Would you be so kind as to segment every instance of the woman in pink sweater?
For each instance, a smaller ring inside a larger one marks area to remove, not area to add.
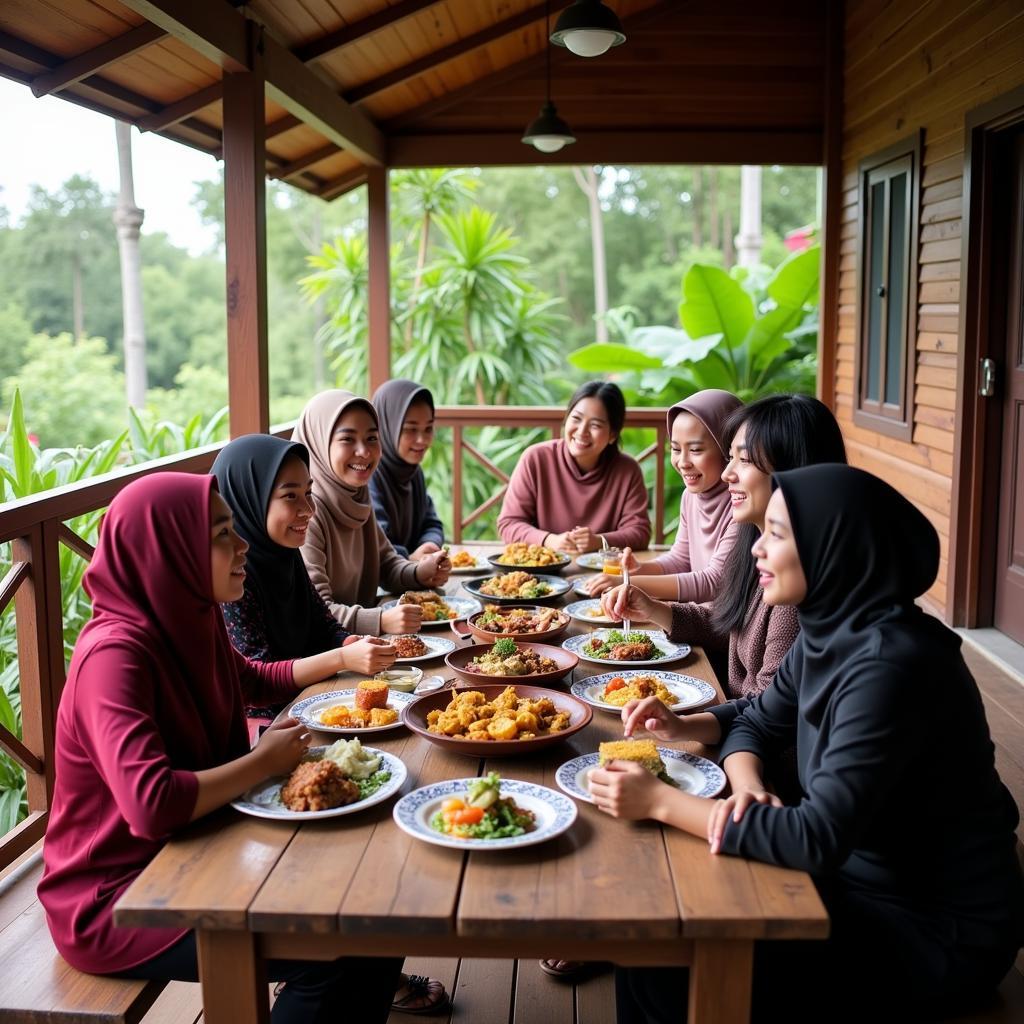
[[[727,461],[723,432],[726,419],[743,405],[739,398],[724,390],[705,389],[678,403],[668,410],[667,419],[672,465],[684,482],[676,540],[671,550],[655,559],[642,563],[631,557],[626,565],[638,586],[651,596],[682,601],[709,602],[717,592],[726,559],[734,544],[736,533],[727,487],[721,477]],[[613,577],[599,573],[589,581],[588,591],[595,596],[613,586]]]
[[[44,846],[44,872],[38,892],[56,948],[73,967],[93,974],[198,981],[195,934],[184,930],[119,928],[113,922],[113,905],[176,831],[223,806],[266,777],[288,773],[301,760],[310,738],[303,725],[287,717],[269,728],[255,749],[249,751],[244,703],[288,700],[303,686],[329,675],[334,654],[266,664],[247,660],[230,646],[219,605],[242,597],[246,544],[233,530],[231,513],[210,476],[161,472],[130,484],[112,502],[83,585],[93,601],[93,614],[75,646],[57,717],[55,790]],[[287,982],[272,1010],[274,1023],[334,1021],[342,1008],[355,1019],[385,1021],[399,977],[400,959],[348,958],[326,963],[270,961],[269,978]]]
[[[513,472],[498,521],[498,530],[503,541],[541,544],[573,555],[600,549],[602,536],[610,546],[646,549],[650,538],[647,492],[638,462],[618,449],[627,407],[621,391],[614,383],[592,381],[581,386],[569,401],[562,439],[540,443],[527,448]]]

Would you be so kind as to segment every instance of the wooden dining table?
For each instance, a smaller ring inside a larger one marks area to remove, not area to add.
[[[694,1024],[731,1024],[749,1019],[754,942],[763,939],[822,939],[828,934],[828,918],[809,875],[735,857],[710,855],[706,841],[656,823],[616,820],[583,801],[569,831],[541,845],[497,852],[467,852],[426,844],[402,832],[392,820],[393,799],[358,813],[317,822],[269,821],[226,809],[195,824],[168,843],[117,903],[114,920],[121,926],[196,929],[205,1022],[212,1024],[267,1021],[266,959],[325,959],[348,955],[521,958],[550,957],[631,965],[689,965],[689,1020]],[[372,745],[401,758],[409,771],[405,790],[496,770],[503,777],[554,787],[557,766],[623,734],[618,716],[595,709],[591,724],[562,743],[516,758],[478,758],[449,752],[402,727],[372,736]],[[664,667],[709,681],[724,698],[706,655],[696,647],[687,658]],[[306,689],[300,697],[355,684],[350,674]],[[561,687],[607,668],[582,661]],[[469,576],[452,576],[446,592],[467,596],[460,586]],[[423,669],[454,677],[440,658]],[[489,554],[499,546],[475,543],[469,550]],[[469,644],[447,628],[428,631]],[[692,753],[714,756],[699,744],[684,744]],[[573,621],[566,636],[593,628]],[[320,733],[313,743],[331,742],[336,736]],[[571,591],[558,605],[580,599]]]

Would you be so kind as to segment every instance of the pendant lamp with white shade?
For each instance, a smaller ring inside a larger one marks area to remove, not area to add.
[[[599,0],[576,0],[559,17],[550,38],[551,42],[567,48],[576,55],[588,58],[602,55],[612,47],[620,45],[627,40],[621,23],[615,12]]]

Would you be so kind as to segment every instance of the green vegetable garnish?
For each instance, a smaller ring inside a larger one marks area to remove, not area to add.
[[[514,656],[517,652],[517,648],[514,640],[508,637],[497,640],[493,646],[492,651],[494,654],[502,658]]]
[[[365,799],[377,791],[383,785],[391,779],[391,771],[379,770],[366,779],[357,781],[360,793],[360,799]]]
[[[485,808],[491,806],[498,798],[500,794],[500,777],[498,773],[492,771],[488,776],[476,779],[467,786],[467,801],[470,805]]]

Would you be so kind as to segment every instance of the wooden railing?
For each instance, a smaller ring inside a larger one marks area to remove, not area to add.
[[[222,445],[218,444],[129,468],[5,504],[0,509],[0,544],[12,544],[12,566],[0,582],[0,613],[14,600],[17,631],[22,718],[21,740],[0,724],[0,748],[26,770],[28,817],[0,841],[0,869],[8,865],[44,835],[54,783],[54,746],[56,711],[65,680],[62,585],[59,564],[62,544],[88,561],[94,551],[90,543],[67,527],[67,520],[106,508],[117,493],[130,483],[157,471],[207,473]],[[506,428],[542,427],[557,437],[565,412],[558,407],[438,407],[437,426],[454,430],[452,503],[455,542],[461,542],[462,530],[502,499],[508,476],[464,437],[464,431],[491,425]],[[636,456],[642,460],[655,458],[655,542],[664,540],[665,439],[665,409],[630,410],[626,426],[653,429],[657,439]],[[481,463],[495,478],[500,488],[480,506],[465,515],[461,502],[465,454]],[[281,428],[274,432],[287,437],[291,428]]]

